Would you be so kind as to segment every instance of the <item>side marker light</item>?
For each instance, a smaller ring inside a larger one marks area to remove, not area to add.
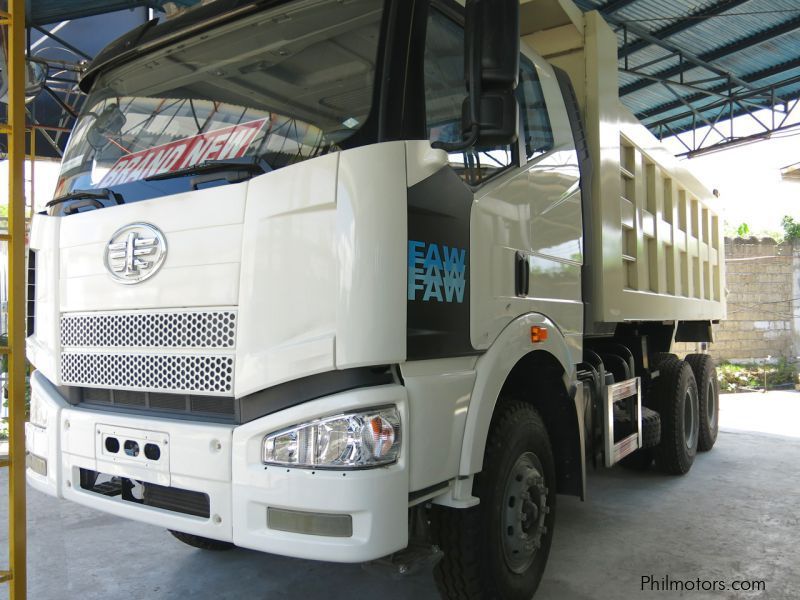
[[[548,332],[547,328],[538,326],[531,326],[531,343],[535,343],[534,344],[542,342],[548,339]]]

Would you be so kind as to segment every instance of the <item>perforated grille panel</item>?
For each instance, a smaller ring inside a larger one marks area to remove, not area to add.
[[[131,313],[88,315],[61,315],[61,344],[66,347],[156,347],[179,348],[231,348],[235,347],[236,313],[229,311],[213,312],[151,313]]]
[[[62,381],[69,384],[158,390],[228,393],[233,392],[233,358],[228,356],[160,355],[129,354],[62,353],[61,359]]]
[[[236,312],[232,310],[207,310],[203,311],[160,312],[151,311],[66,314],[61,315],[61,380],[63,384],[107,389],[211,395],[232,395],[236,338]],[[125,395],[115,393],[115,404],[126,405]]]

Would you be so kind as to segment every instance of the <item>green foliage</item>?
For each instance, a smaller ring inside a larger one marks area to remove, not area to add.
[[[791,216],[784,216],[782,220],[782,224],[784,231],[784,241],[800,240],[800,222],[796,222]]]
[[[744,237],[749,235],[750,233],[750,229],[748,224],[746,223],[741,223],[736,230],[737,235],[740,237]]]
[[[8,355],[4,354],[0,356],[0,372],[4,373],[8,372]],[[8,347],[8,333],[0,333],[0,347]]]
[[[726,362],[721,363],[717,368],[717,374],[721,392],[751,391],[764,388],[764,374],[766,369],[767,388],[795,383],[797,374],[796,366],[782,358],[775,364],[768,364],[760,365],[755,363],[739,364],[733,364]]]

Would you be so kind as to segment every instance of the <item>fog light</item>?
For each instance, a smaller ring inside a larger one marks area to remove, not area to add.
[[[30,469],[34,472],[46,478],[47,474],[47,460],[34,454],[28,453],[26,455],[26,467]]]
[[[330,537],[353,537],[352,516],[348,514],[329,514],[287,510],[269,507],[267,513],[267,520],[268,528],[273,530],[310,535]]]

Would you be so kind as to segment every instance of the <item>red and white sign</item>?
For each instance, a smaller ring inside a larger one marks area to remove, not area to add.
[[[226,127],[165,144],[121,157],[99,183],[99,187],[107,187],[126,183],[163,173],[176,171],[194,166],[209,161],[242,158],[267,121],[265,118],[233,126]]]

